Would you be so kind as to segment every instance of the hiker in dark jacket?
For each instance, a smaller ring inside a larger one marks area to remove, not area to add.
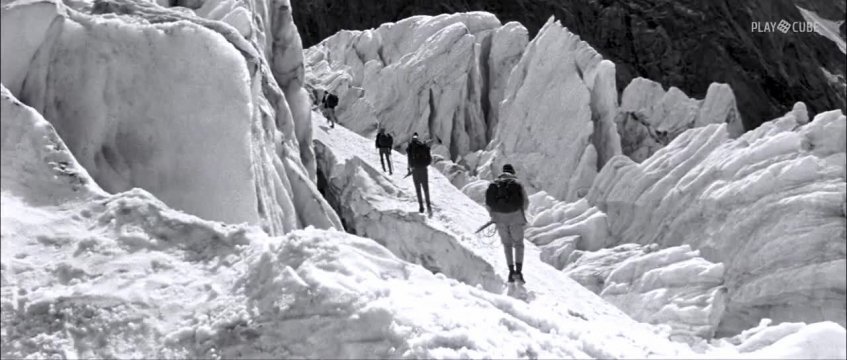
[[[505,164],[501,175],[490,184],[486,192],[486,205],[491,217],[491,221],[495,224],[502,241],[509,271],[508,281],[513,282],[517,280],[523,283],[522,269],[524,254],[524,228],[527,223],[525,213],[530,203],[524,186],[516,179],[514,167],[510,164]]]
[[[384,172],[386,171],[385,161],[388,163],[388,171],[390,175],[394,174],[390,157],[392,151],[393,145],[393,137],[388,133],[386,133],[384,128],[380,128],[378,133],[376,137],[376,147],[379,152],[381,165]]]
[[[330,92],[326,92],[322,102],[324,106],[327,119],[333,129],[337,120],[335,112],[335,109],[338,103],[338,97],[334,94]]]
[[[424,213],[424,205],[421,195],[421,189],[426,197],[427,212],[431,215],[432,213],[428,183],[428,167],[431,163],[432,159],[429,146],[419,140],[418,133],[414,133],[410,142],[407,148],[408,165],[409,167],[408,171],[412,175],[413,181],[419,204],[419,212]]]

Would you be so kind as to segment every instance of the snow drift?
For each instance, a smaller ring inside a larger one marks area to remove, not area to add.
[[[142,186],[175,207],[209,219],[260,224],[270,233],[281,233],[310,224],[324,228],[338,226],[338,219],[320,197],[302,160],[295,132],[295,120],[283,94],[275,82],[256,42],[257,31],[248,40],[228,23],[206,20],[188,13],[173,11],[145,2],[103,0],[88,6],[77,4],[77,9],[52,1],[12,3],[3,7],[2,80],[10,91],[50,120],[75,156],[103,189],[113,193]]]

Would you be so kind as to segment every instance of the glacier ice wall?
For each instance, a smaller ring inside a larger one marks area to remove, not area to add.
[[[270,233],[283,233],[309,224],[325,228],[341,225],[336,216],[320,196],[301,157],[295,119],[283,93],[277,85],[257,43],[258,31],[249,31],[246,39],[243,27],[197,17],[190,13],[171,10],[146,2],[124,1],[97,1],[90,5],[76,4],[71,7],[58,2],[42,1],[10,4],[3,9],[3,53],[2,80],[12,93],[44,115],[55,127],[79,161],[106,191],[117,192],[136,187],[145,188],[176,208],[214,220],[259,224]],[[232,15],[228,19],[238,25],[243,15]],[[228,12],[243,13],[243,6]],[[309,134],[302,139],[310,143]]]
[[[503,163],[510,162],[515,165],[520,177],[532,188],[545,191],[556,198],[570,201],[585,196],[598,170],[609,158],[620,153],[620,146],[613,120],[617,106],[617,92],[614,80],[614,64],[604,59],[589,45],[551,18],[529,44],[520,60],[512,71],[505,90],[494,138],[488,148],[495,152],[494,160],[484,163],[481,173],[492,172],[496,174]]]
[[[663,247],[687,244],[699,250],[704,258],[725,264],[728,304],[719,331],[734,333],[753,326],[763,317],[778,321],[810,321],[829,320],[845,324],[844,276],[845,268],[845,198],[845,116],[836,110],[819,114],[809,123],[794,111],[732,140],[726,126],[714,124],[687,131],[640,165],[623,156],[612,159],[599,175],[587,198],[605,213],[610,232],[621,243],[658,244]]]
[[[704,99],[698,100],[687,97],[682,91],[675,87],[670,87],[666,92],[660,83],[639,77],[632,80],[622,93],[621,104],[615,119],[618,131],[621,135],[622,152],[637,162],[642,162],[686,130],[714,123],[728,123],[728,129],[735,138],[743,132],[743,127],[732,90],[727,84],[711,83]]]
[[[342,31],[305,51],[310,86],[324,90],[331,90],[341,95],[338,114],[341,123],[360,134],[369,135],[380,125],[394,134],[396,144],[406,143],[414,131],[445,148],[452,159],[471,151],[484,148],[490,139],[494,126],[498,121],[498,109],[510,70],[518,60],[528,40],[526,29],[516,22],[503,25],[490,13],[472,12],[434,16],[416,16],[383,25],[376,29],[361,31]]]

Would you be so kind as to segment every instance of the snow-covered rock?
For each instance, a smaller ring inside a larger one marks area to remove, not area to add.
[[[113,193],[137,187],[144,188],[174,207],[208,219],[258,224],[271,233],[278,234],[309,225],[325,228],[341,226],[336,216],[319,194],[301,157],[292,111],[274,79],[255,38],[247,39],[229,23],[209,20],[142,1],[104,0],[90,6],[73,3],[79,10],[53,1],[15,2],[2,8],[2,82],[15,95],[50,121],[74,155],[103,189]]]
[[[610,233],[621,243],[658,244],[663,247],[687,244],[699,251],[706,260],[724,263],[728,304],[718,332],[735,333],[753,326],[762,318],[771,318],[778,322],[791,321],[810,322],[828,320],[844,325],[845,321],[845,202],[845,131],[847,120],[838,110],[819,114],[809,124],[801,125],[802,117],[793,112],[731,140],[727,125],[714,124],[688,130],[640,165],[623,156],[612,159],[599,175],[588,196],[588,201],[604,212]]]
[[[623,92],[620,107],[615,120],[620,135],[623,154],[637,162],[641,162],[653,155],[656,151],[674,139],[687,129],[715,123],[728,123],[735,137],[743,133],[743,128],[731,87],[725,84],[711,83],[704,100],[696,100],[688,97],[676,87],[670,87],[666,92],[660,83],[639,77],[632,80]]]
[[[620,153],[620,146],[614,120],[617,104],[617,91],[615,85],[615,68],[613,63],[604,59],[590,46],[551,18],[529,44],[521,59],[512,71],[505,90],[494,138],[488,148],[493,153],[492,160],[481,162],[477,171],[483,177],[497,174],[504,163],[512,163],[531,190],[544,190],[550,195],[563,200],[574,200],[586,194],[598,170],[609,158]]]
[[[502,98],[507,77],[528,41],[526,29],[516,22],[503,25],[490,13],[473,12],[434,16],[416,16],[383,25],[376,29],[361,31],[342,31],[306,51],[307,77],[311,87],[331,90],[341,95],[338,111],[339,122],[365,136],[381,125],[394,135],[396,144],[404,144],[414,131],[447,149],[451,159],[486,146],[491,136],[492,124],[497,123],[496,110]],[[362,89],[353,93],[349,89]]]

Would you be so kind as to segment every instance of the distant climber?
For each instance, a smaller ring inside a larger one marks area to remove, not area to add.
[[[325,109],[325,114],[332,128],[333,128],[337,120],[335,112],[335,108],[338,104],[338,97],[334,94],[330,92],[326,92],[323,99],[323,105]]]
[[[428,167],[432,162],[432,158],[429,146],[419,140],[418,133],[414,133],[410,142],[407,148],[408,165],[409,167],[408,171],[412,175],[413,181],[419,204],[419,212],[424,213],[424,205],[421,195],[421,190],[423,190],[426,200],[427,212],[432,215],[428,182]]]
[[[393,169],[390,157],[393,146],[393,137],[388,133],[386,133],[384,128],[380,128],[378,133],[376,137],[376,147],[379,151],[380,161],[384,172],[386,171],[386,167],[385,162],[389,163],[388,164],[388,171],[390,175],[393,175]]]
[[[505,164],[502,169],[502,174],[488,186],[485,196],[485,202],[491,217],[491,221],[495,224],[502,241],[509,271],[508,279],[510,283],[516,281],[525,282],[522,273],[522,269],[524,254],[524,228],[527,223],[525,213],[529,203],[527,194],[523,185],[517,180],[514,167],[510,164]]]

